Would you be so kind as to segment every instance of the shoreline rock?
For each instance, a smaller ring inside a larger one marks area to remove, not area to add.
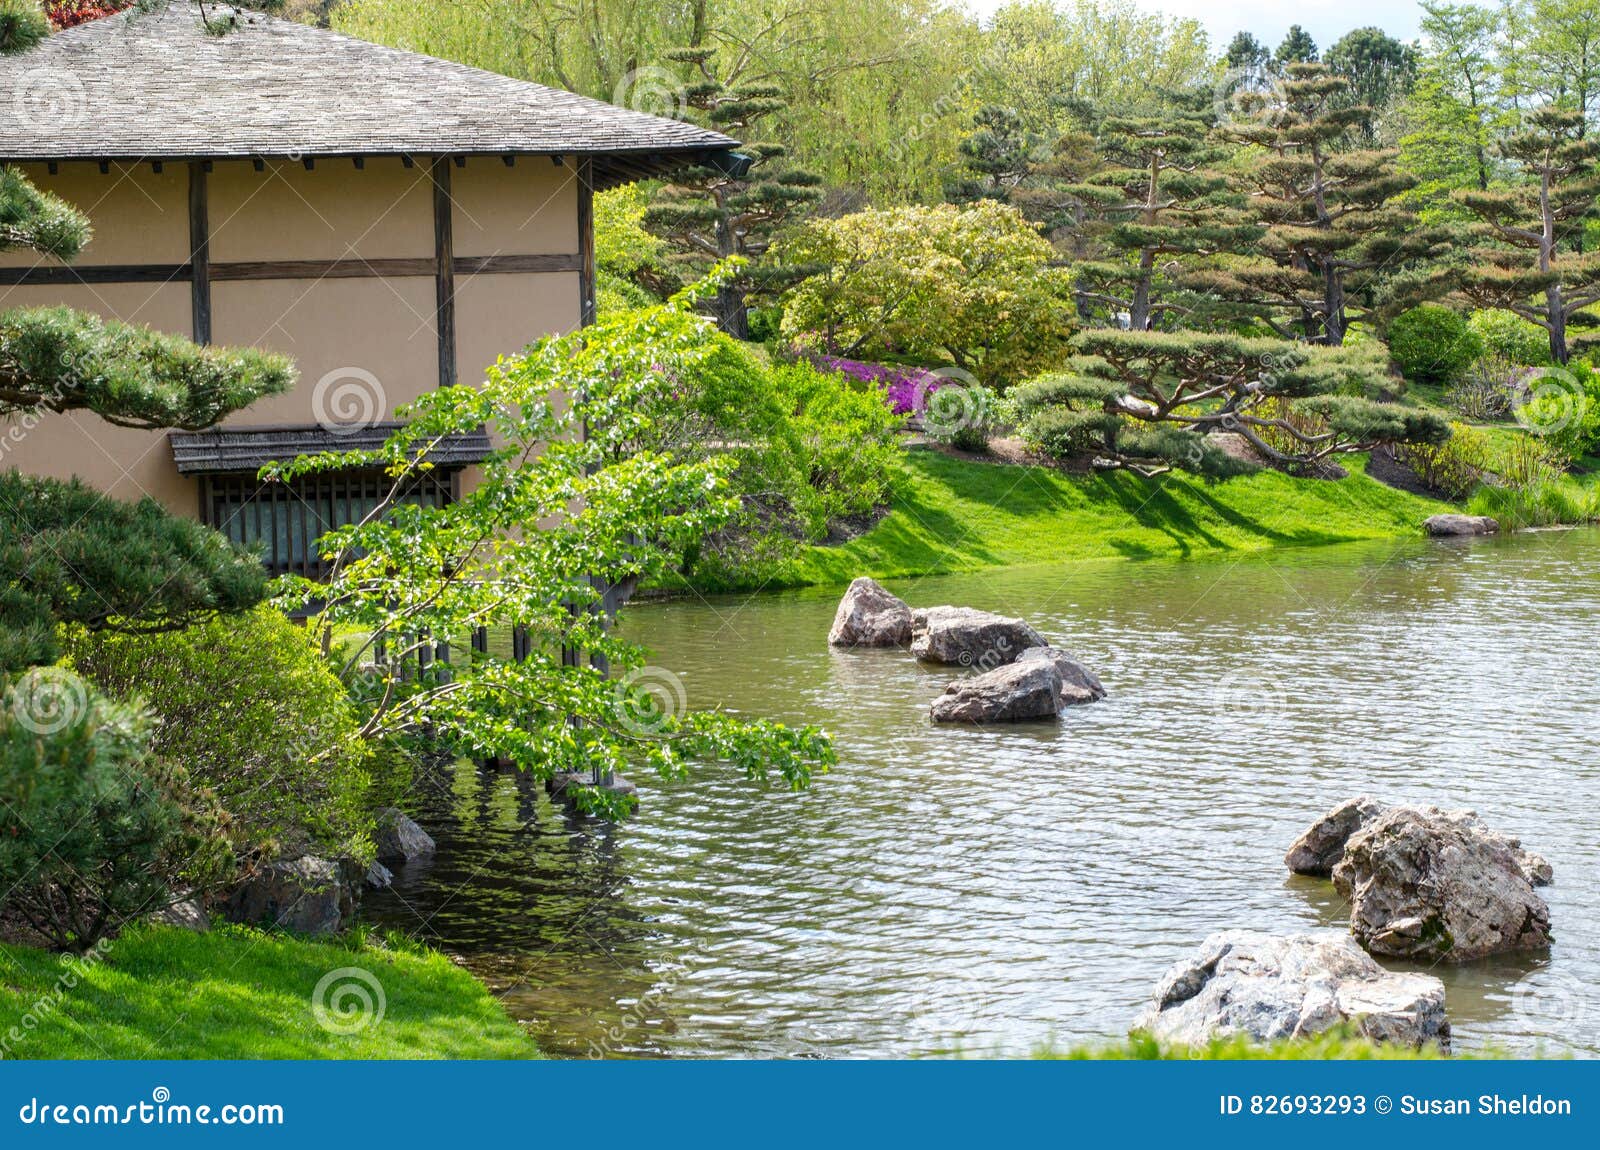
[[[1498,521],[1489,516],[1475,516],[1453,513],[1446,513],[1432,516],[1425,520],[1423,526],[1426,533],[1433,537],[1464,537],[1490,535],[1498,533],[1499,529]]]
[[[1345,934],[1330,930],[1279,936],[1251,930],[1229,930],[1211,934],[1196,950],[1169,969],[1134,1026],[1161,1041],[1188,1046],[1202,1045],[1212,1038],[1242,1035],[1260,1041],[1311,1037],[1345,1024],[1373,1041],[1416,1047],[1432,1042],[1448,1053],[1451,1035],[1442,981],[1430,975],[1387,972]]]
[[[267,864],[248,877],[233,893],[226,903],[225,912],[230,921],[249,925],[273,927],[311,936],[324,936],[337,933],[354,908],[354,895],[343,882],[339,865],[328,860],[306,855],[295,859]]]
[[[396,808],[382,808],[375,813],[376,825],[374,835],[377,861],[397,861],[406,862],[423,855],[434,854],[437,844],[418,824]]]

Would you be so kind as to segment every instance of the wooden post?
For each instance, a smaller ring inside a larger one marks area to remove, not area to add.
[[[593,165],[591,159],[582,159],[577,162],[578,205],[577,217],[579,252],[580,308],[580,325],[587,326],[594,323],[597,316],[596,287],[596,259],[594,238],[593,189]]]
[[[188,163],[189,177],[189,217],[192,315],[192,338],[195,343],[203,345],[210,344],[212,340],[209,243],[208,194],[207,168],[203,161]]]
[[[454,385],[457,381],[454,294],[454,268],[450,163],[448,157],[435,157],[431,165],[435,242],[436,322],[438,349],[438,385],[442,387]]]

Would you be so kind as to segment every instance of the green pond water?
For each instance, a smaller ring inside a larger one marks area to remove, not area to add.
[[[486,980],[552,1055],[850,1057],[1026,1053],[1038,1044],[1109,1040],[1123,1034],[1166,967],[1214,929],[1343,927],[1346,911],[1328,883],[1288,876],[1280,860],[1288,844],[1319,812],[1352,795],[1470,807],[1552,861],[1557,882],[1545,890],[1557,941],[1550,953],[1441,968],[1458,1047],[1600,1055],[1600,773],[1595,754],[1600,735],[1600,532],[1576,530],[1461,543],[1423,540],[1271,552],[1234,560],[1017,569],[889,584],[914,605],[961,604],[1023,616],[1098,671],[1111,696],[1050,723],[978,729],[933,728],[926,709],[953,674],[892,651],[831,651],[824,642],[838,593],[808,592],[638,606],[623,612],[623,633],[654,650],[652,674],[692,705],[823,725],[835,736],[841,764],[805,795],[767,790],[717,768],[672,786],[642,777],[640,815],[616,828],[570,814],[515,772],[460,766],[424,779],[419,817],[440,842],[438,857],[398,868],[395,889],[368,900],[367,917],[440,946]]]

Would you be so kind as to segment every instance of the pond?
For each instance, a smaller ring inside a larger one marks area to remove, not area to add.
[[[1068,711],[1058,724],[935,730],[926,709],[952,675],[893,651],[831,651],[824,642],[838,593],[793,593],[640,606],[624,612],[623,633],[655,651],[653,674],[675,676],[689,704],[822,725],[835,735],[841,764],[805,795],[764,789],[718,769],[673,786],[642,778],[640,815],[613,828],[567,813],[515,772],[461,766],[427,780],[420,818],[441,844],[436,860],[400,867],[394,890],[368,900],[367,916],[451,952],[488,982],[552,1055],[846,1057],[1025,1054],[1041,1043],[1097,1042],[1121,1037],[1166,966],[1214,929],[1344,927],[1345,910],[1327,882],[1288,876],[1281,855],[1313,817],[1353,794],[1468,807],[1552,860],[1557,881],[1545,890],[1557,943],[1549,954],[1441,968],[1458,1048],[1600,1055],[1599,692],[1600,532],[1575,530],[1460,543],[1422,540],[1270,552],[1233,560],[1016,569],[888,584],[914,605],[955,603],[1021,615],[1099,672],[1111,696]]]

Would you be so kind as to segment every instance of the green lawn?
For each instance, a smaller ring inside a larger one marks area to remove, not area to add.
[[[1261,549],[1279,545],[1306,545],[1419,535],[1423,519],[1450,507],[1394,489],[1365,477],[1360,456],[1340,460],[1353,474],[1340,482],[1296,479],[1271,470],[1214,484],[1174,473],[1149,481],[1123,472],[1075,476],[1050,469],[968,461],[931,450],[911,450],[904,458],[904,477],[889,515],[865,534],[840,547],[809,547],[779,582],[785,585],[840,584],[862,574],[882,578],[967,571],[1003,566],[1130,558],[1175,558]]]
[[[218,927],[203,936],[172,928],[144,926],[108,943],[101,959],[69,962],[57,953],[0,945],[0,1039],[7,1057],[34,1059],[86,1058],[295,1059],[533,1058],[539,1052],[478,981],[441,955],[405,945],[392,948],[358,934],[340,942],[318,943],[236,927]],[[341,1020],[338,1010],[358,1006],[356,997],[341,999],[337,986],[359,987],[375,1002],[373,985],[349,973],[334,982],[324,1000],[337,1033],[321,1024],[312,1006],[318,984],[334,971],[364,970],[381,988],[382,1018],[374,1024],[347,1027],[347,1020],[374,1016],[365,1010]]]

